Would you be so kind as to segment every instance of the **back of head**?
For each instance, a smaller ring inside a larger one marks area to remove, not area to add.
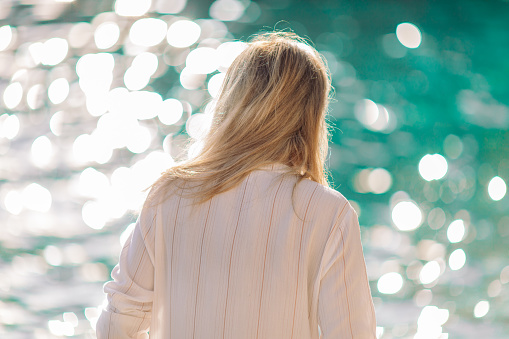
[[[318,52],[301,38],[292,33],[280,32],[257,34],[248,44],[246,48],[234,61],[227,71],[215,108],[213,120],[209,133],[204,139],[201,151],[196,157],[169,169],[154,185],[160,188],[177,178],[182,179],[188,184],[194,182],[199,189],[199,200],[204,201],[235,186],[253,170],[262,166],[274,163],[288,164],[294,174],[327,185],[324,165],[328,147],[328,132],[325,118],[330,88],[330,81],[327,67]]]

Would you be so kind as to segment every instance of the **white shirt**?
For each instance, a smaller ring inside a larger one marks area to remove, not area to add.
[[[192,206],[188,199],[175,194],[157,207],[143,209],[130,236],[121,252],[119,263],[112,271],[113,280],[104,285],[109,303],[97,322],[97,338],[145,338],[149,330],[150,338],[173,339],[197,338],[288,339],[376,338],[376,319],[366,272],[357,213],[341,193],[305,178],[296,186],[293,209],[291,198],[296,176],[279,176],[286,166],[278,164],[264,167],[253,172],[237,186],[200,205]]]

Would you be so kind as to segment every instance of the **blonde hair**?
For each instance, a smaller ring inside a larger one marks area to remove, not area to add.
[[[246,49],[236,58],[227,71],[214,111],[211,128],[203,140],[203,147],[197,156],[168,169],[153,185],[147,201],[159,193],[166,192],[171,186],[180,188],[182,192],[186,191],[200,203],[232,188],[241,182],[251,171],[270,164],[279,163],[289,166],[291,174],[298,176],[297,183],[306,178],[329,187],[325,166],[329,137],[328,126],[325,118],[327,111],[331,86],[329,72],[325,61],[317,51],[296,34],[287,32],[268,32],[255,35],[247,45]],[[184,186],[198,188],[184,191]]]

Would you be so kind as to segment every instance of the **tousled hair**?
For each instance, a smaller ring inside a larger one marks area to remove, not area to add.
[[[255,35],[247,44],[247,48],[236,58],[228,69],[217,100],[210,129],[202,141],[201,151],[194,157],[169,168],[147,189],[151,189],[146,201],[150,202],[164,194],[172,187],[178,187],[180,194],[186,193],[195,199],[195,203],[201,203],[236,186],[252,171],[263,166],[279,163],[289,166],[288,174],[296,175],[298,179],[295,185],[303,179],[309,179],[329,187],[325,165],[328,148],[329,134],[326,116],[331,88],[329,71],[322,56],[302,38],[291,32],[267,32]]]

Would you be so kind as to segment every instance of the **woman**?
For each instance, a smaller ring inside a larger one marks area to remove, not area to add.
[[[293,33],[265,33],[255,37],[228,69],[216,107],[212,125],[197,156],[168,170],[153,185],[130,237],[122,250],[119,263],[112,272],[112,280],[103,287],[108,296],[108,304],[97,323],[98,338],[131,338],[146,337],[148,331],[151,338],[289,338],[375,338],[376,323],[362,248],[357,214],[342,194],[328,187],[324,166],[327,153],[328,134],[326,120],[330,82],[327,67],[318,53]]]

